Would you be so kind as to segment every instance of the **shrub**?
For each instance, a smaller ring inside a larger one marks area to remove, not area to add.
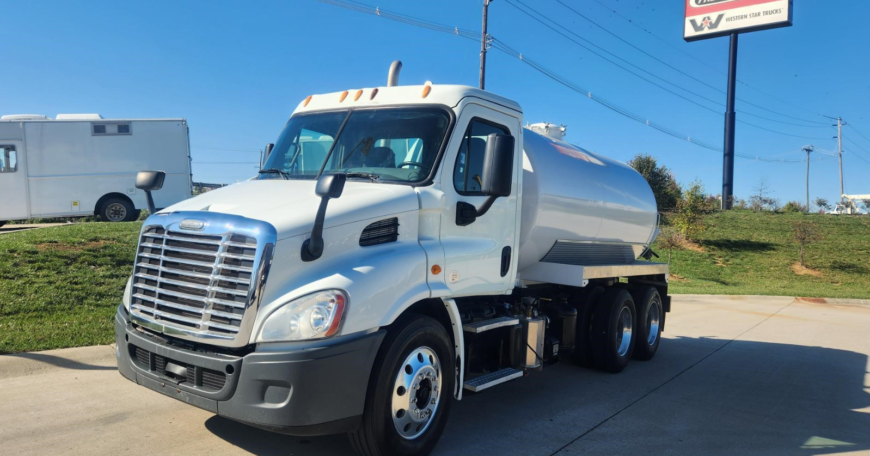
[[[782,212],[789,213],[801,213],[806,212],[806,206],[798,202],[794,201],[790,201],[782,208]]]
[[[713,208],[704,193],[704,189],[703,184],[699,181],[695,181],[684,191],[682,197],[678,200],[676,210],[671,219],[672,226],[685,238],[689,240],[695,240],[705,230],[706,226],[704,220],[704,216],[712,212]]]

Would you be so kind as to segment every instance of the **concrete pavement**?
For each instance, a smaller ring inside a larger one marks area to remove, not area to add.
[[[561,455],[648,454],[762,454],[767,455],[870,454],[870,306],[806,302],[792,298],[675,296],[658,355],[650,362],[633,362],[622,374],[610,375],[562,364],[463,399],[454,405],[448,426],[435,454]],[[235,423],[134,385],[115,372],[113,349],[105,346],[0,356],[0,454],[179,454],[342,455],[352,453],[345,436],[302,438],[272,434]]]

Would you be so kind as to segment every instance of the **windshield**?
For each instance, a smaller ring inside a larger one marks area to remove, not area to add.
[[[439,107],[366,109],[295,115],[289,121],[261,171],[259,179],[315,179],[323,168],[324,173],[340,172],[357,173],[348,177],[389,182],[413,183],[425,180],[430,174],[446,136],[450,121],[448,113]]]

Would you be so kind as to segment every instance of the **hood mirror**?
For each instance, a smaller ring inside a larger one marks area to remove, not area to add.
[[[335,199],[341,196],[347,178],[346,174],[341,173],[337,174],[322,174],[317,181],[314,193],[322,199],[316,215],[310,238],[303,243],[302,247],[301,256],[303,261],[308,262],[315,260],[321,257],[324,249],[324,245],[322,235],[325,213],[329,199]]]
[[[165,172],[161,171],[142,171],[137,174],[136,183],[136,188],[143,190],[146,194],[147,201],[149,212],[153,215],[156,211],[155,206],[151,192],[156,191],[161,189],[165,180]]]

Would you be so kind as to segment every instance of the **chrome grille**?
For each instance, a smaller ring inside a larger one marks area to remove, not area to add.
[[[249,322],[255,315],[245,318],[254,303],[259,296],[258,286],[263,284],[275,237],[262,236],[263,231],[275,232],[271,225],[222,233],[185,231],[177,228],[184,213],[178,213],[164,225],[150,225],[147,221],[140,238],[133,275],[131,294],[131,311],[135,321],[162,332],[185,338],[206,338],[224,342],[217,345],[240,346],[248,342]],[[246,221],[253,224],[266,225],[261,222],[220,214],[222,218],[228,218],[235,222]],[[223,227],[243,226],[241,223],[219,223]]]

